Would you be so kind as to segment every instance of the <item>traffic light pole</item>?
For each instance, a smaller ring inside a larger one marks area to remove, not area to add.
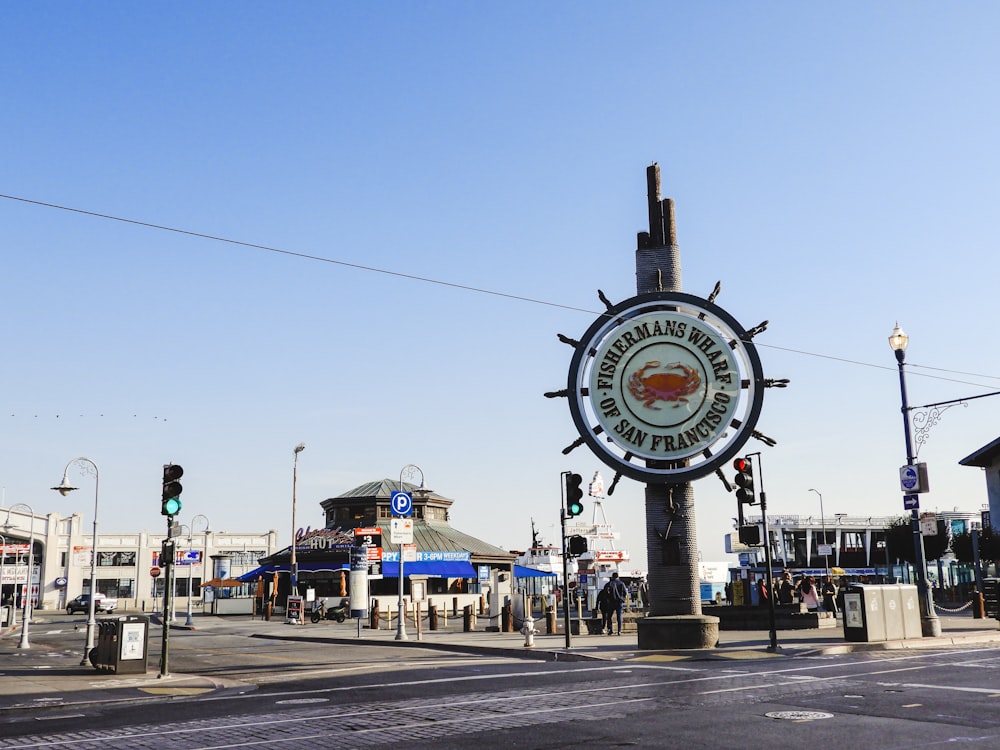
[[[169,516],[167,520],[167,537],[161,550],[161,564],[164,569],[164,604],[162,616],[162,640],[159,679],[169,677],[169,641],[171,596],[174,573],[174,548],[172,538],[173,517]],[[163,551],[168,551],[168,555],[162,554]]]
[[[565,480],[572,472],[563,472],[560,474],[561,500],[560,508],[562,561],[563,569],[563,613],[565,637],[565,649],[571,648],[571,628],[569,604],[568,565],[568,555],[566,531],[567,514],[563,494],[566,484]]]
[[[759,494],[763,532],[762,542],[765,554],[766,582],[768,597],[769,621],[769,630],[770,644],[766,650],[776,652],[779,648],[777,641],[775,598],[773,568],[770,540],[767,521],[766,504],[766,494],[764,488],[761,453],[749,454],[757,457],[758,473],[760,484]]]

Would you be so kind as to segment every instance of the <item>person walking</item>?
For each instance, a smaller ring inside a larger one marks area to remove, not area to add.
[[[793,604],[795,589],[790,572],[785,571],[778,587],[778,603],[784,605],[789,605]]]
[[[619,580],[619,574],[615,571],[609,584],[610,588],[611,598],[617,618],[617,635],[621,635],[623,619],[623,610],[628,597],[628,590],[623,581]]]
[[[825,611],[830,612],[836,617],[837,609],[837,587],[830,575],[824,575],[822,582],[820,592],[822,599],[822,606]]]
[[[614,604],[612,598],[611,587],[611,583],[609,580],[599,593],[596,602],[599,613],[600,612],[602,619],[601,634],[612,635],[612,615],[614,611]]]
[[[806,607],[807,611],[816,611],[819,607],[819,599],[817,590],[813,576],[808,576],[803,579],[800,588],[800,595],[801,601]]]

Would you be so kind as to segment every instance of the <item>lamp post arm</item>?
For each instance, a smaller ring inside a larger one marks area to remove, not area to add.
[[[978,395],[955,399],[911,407],[907,407],[911,411],[947,405],[963,403],[969,401],[992,396],[1000,395],[1000,391],[997,391]]]

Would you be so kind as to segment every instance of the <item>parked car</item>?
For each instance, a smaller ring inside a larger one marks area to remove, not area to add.
[[[67,614],[71,615],[78,612],[89,614],[90,600],[89,595],[80,595],[68,603],[66,609]],[[117,599],[109,598],[102,594],[96,594],[94,602],[95,608],[95,612],[105,612],[110,614],[116,609],[118,604]]]

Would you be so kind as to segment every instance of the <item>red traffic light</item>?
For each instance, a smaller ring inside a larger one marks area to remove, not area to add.
[[[737,472],[735,479],[735,483],[737,487],[736,495],[739,503],[756,504],[756,499],[752,463],[750,459],[745,457],[734,459],[733,465]]]

